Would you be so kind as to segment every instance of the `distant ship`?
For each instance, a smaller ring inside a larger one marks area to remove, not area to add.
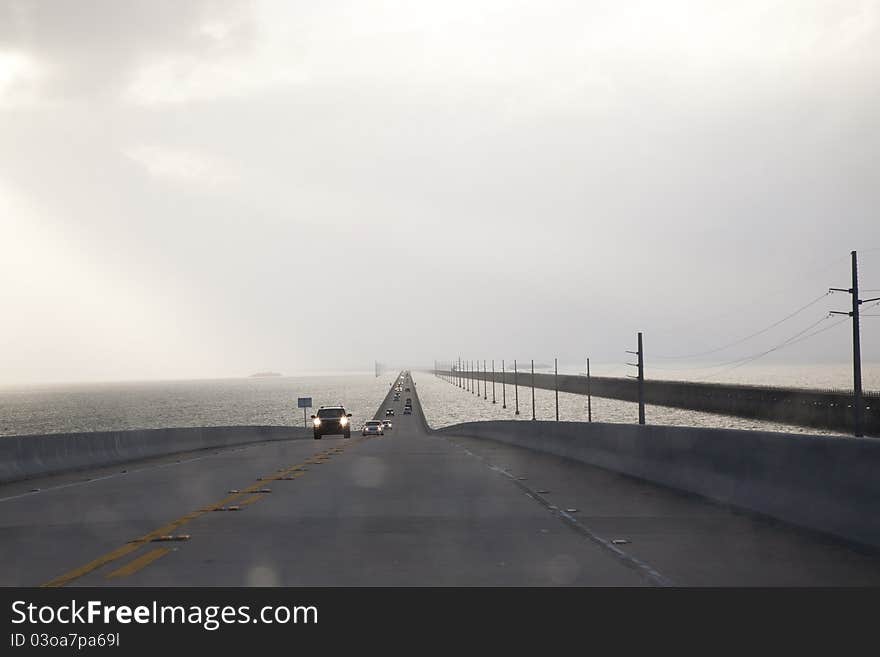
[[[277,372],[271,372],[267,371],[265,372],[259,372],[251,374],[249,378],[277,377],[283,376],[282,374]]]

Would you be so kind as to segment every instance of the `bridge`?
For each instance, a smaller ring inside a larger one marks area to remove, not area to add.
[[[821,389],[662,380],[651,380],[642,383],[645,404],[770,421],[850,433],[854,428],[853,392],[849,390]],[[456,385],[517,386],[521,389],[533,388],[576,394],[633,402],[639,402],[638,381],[628,378],[586,376],[582,375],[535,373],[529,371],[511,372],[464,371],[451,369],[434,369],[436,375]],[[865,435],[880,436],[880,391],[867,391],[863,393],[864,400],[862,424]]]
[[[115,463],[9,481],[0,486],[0,583],[9,586],[373,585],[378,586],[449,585],[702,586],[751,585],[880,585],[880,553],[877,546],[809,528],[745,509],[749,505],[719,503],[711,490],[699,495],[649,472],[637,477],[610,462],[600,467],[575,453],[553,448],[561,439],[551,425],[572,425],[540,422],[474,423],[432,432],[425,421],[414,380],[407,378],[414,413],[407,416],[389,394],[374,415],[383,418],[387,407],[395,408],[394,428],[383,436],[313,439],[304,429],[246,430],[247,435],[217,447],[142,457],[124,464]],[[874,505],[876,492],[842,492],[863,502]]]

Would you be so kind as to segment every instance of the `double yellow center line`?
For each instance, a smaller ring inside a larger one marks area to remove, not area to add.
[[[265,488],[266,483],[283,479],[292,479],[304,475],[302,469],[305,465],[324,462],[333,455],[342,453],[346,447],[334,447],[318,453],[300,463],[278,471],[273,475],[260,477],[257,483],[229,495],[218,502],[189,513],[166,524],[107,553],[88,563],[61,575],[41,585],[43,587],[62,587],[108,564],[118,560],[136,551],[146,544],[171,534],[182,526],[203,515],[222,508],[246,496],[251,495],[237,504],[240,508],[254,503],[266,496],[259,491]],[[131,575],[154,562],[173,549],[163,547],[152,550],[108,574],[107,578],[116,578]],[[355,444],[361,440],[354,440],[349,445]]]

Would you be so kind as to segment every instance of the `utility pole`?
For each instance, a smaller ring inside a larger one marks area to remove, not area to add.
[[[534,361],[532,358],[531,363],[531,390],[532,412],[532,421],[536,420],[535,407],[534,377]]]
[[[556,416],[556,422],[560,421],[559,420],[559,401],[558,378],[558,359],[554,357],[554,382],[555,394]]]
[[[502,408],[506,410],[506,378],[505,365],[505,361],[506,360],[502,359],[502,392],[503,404]]]
[[[495,370],[494,359],[492,359],[492,364],[491,362],[492,370],[492,388],[493,396],[492,403],[496,405],[495,386]]]
[[[514,363],[514,376],[515,398],[515,416],[520,414],[518,403],[518,381],[517,362],[515,358]]]
[[[634,352],[632,351],[626,351],[628,353],[637,355],[637,363],[627,363],[638,368],[638,373],[637,377],[638,385],[638,403],[639,425],[645,425],[644,383],[644,368],[642,332],[638,332],[638,350]]]
[[[592,422],[591,401],[591,383],[590,364],[590,360],[588,356],[586,359],[586,363],[587,401],[588,418],[588,422]]]
[[[861,366],[860,329],[859,306],[863,303],[880,300],[880,297],[863,300],[859,299],[857,253],[854,249],[851,254],[852,287],[848,289],[836,288],[829,288],[829,291],[839,291],[848,292],[852,297],[852,308],[851,312],[831,311],[831,314],[840,315],[849,315],[853,320],[853,381],[854,399],[853,404],[854,436],[863,437],[863,425],[864,405],[862,385]]]
[[[487,400],[487,388],[486,386],[488,377],[487,373],[486,362],[487,362],[484,358],[484,371],[483,369],[484,374],[483,393],[484,400]],[[494,380],[493,382],[493,387],[494,385]]]

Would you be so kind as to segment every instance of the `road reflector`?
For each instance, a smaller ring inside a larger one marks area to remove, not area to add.
[[[270,493],[272,492],[271,489],[267,488],[262,488],[255,492],[260,493]]]
[[[574,513],[578,511],[578,509],[574,508],[568,508],[564,510],[569,513]]]
[[[152,542],[179,541],[185,541],[190,539],[192,537],[188,534],[180,534],[178,535],[162,535],[151,539]]]
[[[612,543],[616,545],[618,545],[627,544],[631,542],[627,539],[620,538],[616,539],[612,539]]]
[[[236,494],[240,493],[240,490],[238,489],[232,489],[227,492],[230,494]]]
[[[537,489],[535,492],[539,494],[545,494],[549,493],[549,490],[543,489]]]

